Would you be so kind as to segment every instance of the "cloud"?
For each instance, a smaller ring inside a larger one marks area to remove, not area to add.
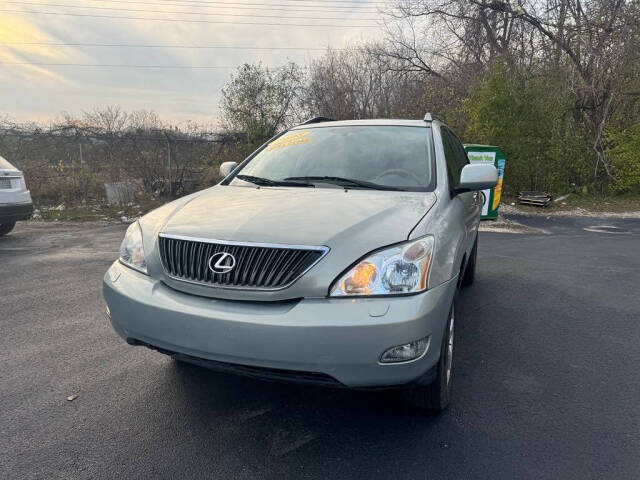
[[[81,67],[51,67],[0,65],[0,89],[14,92],[11,98],[0,96],[0,110],[17,118],[53,118],[61,111],[77,112],[98,106],[116,104],[127,110],[138,109],[156,110],[168,121],[185,121],[189,119],[216,122],[221,88],[228,80],[233,69],[206,70],[184,69],[148,69]],[[377,29],[266,26],[188,23],[46,15],[25,12],[12,16],[0,15],[0,42],[36,42],[206,46],[210,45],[339,47],[381,35]],[[80,63],[142,65],[212,65],[236,67],[246,62],[260,62],[269,66],[280,65],[288,61],[304,63],[323,53],[318,51],[91,47],[35,46],[9,47],[0,45],[0,62]],[[233,21],[311,23],[311,20],[264,19],[259,18],[202,16],[202,12],[256,14],[277,14],[301,16],[342,16],[346,19],[357,15],[350,11],[344,15],[335,14],[270,11],[269,7],[257,7],[253,10],[216,7],[137,4],[122,5],[151,12],[130,12],[55,8],[48,11],[121,16],[182,18]],[[33,7],[33,10],[46,11],[47,7]],[[102,6],[118,6],[100,2]],[[85,6],[97,4],[86,2]]]
[[[41,80],[52,81],[66,84],[70,83],[69,79],[64,75],[42,66],[13,64],[23,62],[59,62],[70,61],[76,57],[72,51],[64,51],[48,45],[17,45],[21,43],[37,42],[48,43],[54,42],[55,38],[51,36],[34,24],[22,18],[6,14],[0,13],[0,44],[8,44],[0,47],[0,63],[5,63],[5,68],[0,68],[0,80],[24,81],[40,83]]]

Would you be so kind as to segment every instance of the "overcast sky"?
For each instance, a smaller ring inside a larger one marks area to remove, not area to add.
[[[338,47],[380,37],[381,30],[376,19],[381,19],[376,7],[382,0],[334,0],[119,0],[31,0],[15,1],[1,0],[0,5],[0,114],[19,120],[47,121],[65,111],[75,114],[103,105],[118,105],[127,110],[153,109],[166,121],[180,123],[190,120],[215,124],[221,89],[234,69],[140,68],[120,68],[77,66],[77,64],[94,64],[235,67],[245,62],[261,62],[270,66],[280,65],[288,60],[305,63],[322,51],[102,47],[49,45],[64,43],[150,45],[283,47]],[[255,23],[324,24],[341,26],[244,25],[239,22]],[[104,18],[107,16],[186,20],[191,22]],[[71,66],[54,66],[41,64],[75,64]],[[35,12],[54,12],[49,15]]]

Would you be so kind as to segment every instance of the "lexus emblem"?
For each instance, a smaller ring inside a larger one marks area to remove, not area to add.
[[[236,264],[236,260],[234,256],[229,253],[225,252],[220,252],[211,256],[208,263],[209,269],[213,272],[219,274],[224,274],[230,272],[234,268]]]

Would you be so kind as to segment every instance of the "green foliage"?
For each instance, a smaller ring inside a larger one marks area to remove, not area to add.
[[[509,193],[515,193],[520,190],[549,190],[556,193],[563,192],[589,181],[591,156],[583,129],[571,114],[572,98],[556,86],[559,81],[552,71],[536,76],[518,71],[504,63],[498,62],[492,68],[487,76],[474,93],[464,104],[469,123],[464,139],[469,142],[499,145],[505,152],[508,159],[505,181],[505,190]]]
[[[608,140],[610,146],[607,152],[612,161],[614,179],[612,188],[615,193],[627,193],[640,194],[640,121],[626,129],[608,134]]]

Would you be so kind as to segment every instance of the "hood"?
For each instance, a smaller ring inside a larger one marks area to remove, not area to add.
[[[374,248],[406,239],[413,228],[435,202],[435,194],[428,193],[358,190],[345,190],[336,188],[262,188],[223,186],[217,186],[204,192],[177,210],[161,229],[165,233],[224,240],[305,245],[323,245],[331,247],[343,242],[356,242],[367,245],[367,237],[374,237]]]
[[[278,300],[326,295],[329,285],[337,275],[358,259],[375,249],[406,240],[414,227],[436,202],[436,195],[431,192],[405,192],[362,190],[347,190],[336,188],[262,188],[219,185],[194,195],[188,200],[181,199],[162,219],[155,217],[155,223],[143,218],[142,225],[154,224],[153,232],[191,237],[233,241],[330,247],[329,252],[321,261],[289,288],[278,292],[253,292],[196,286],[175,282],[163,275],[159,261],[155,270],[172,287],[200,295],[233,299]],[[147,236],[147,241],[155,243],[152,239]]]
[[[5,171],[12,172],[18,172],[18,169],[15,167],[4,158],[0,155],[0,170]]]
[[[4,165],[0,164],[0,176],[10,176],[14,177],[18,176],[22,177],[23,175],[21,171],[11,165],[7,165],[3,166]]]

